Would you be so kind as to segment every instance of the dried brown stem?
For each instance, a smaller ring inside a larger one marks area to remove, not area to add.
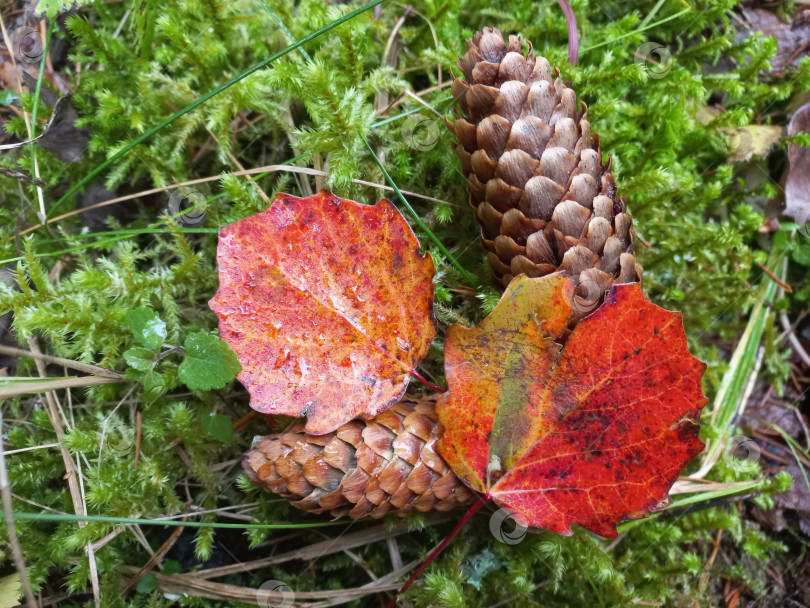
[[[45,362],[59,365],[98,376],[119,379],[123,379],[123,373],[78,361],[39,353],[35,353],[29,350],[2,345],[0,345],[0,354],[21,357],[27,357],[36,359],[40,359]]]
[[[0,490],[6,522],[8,535],[8,543],[11,547],[13,559],[19,576],[21,585],[28,605],[34,607],[38,606],[28,576],[22,551],[16,531],[13,512],[12,498],[5,460],[5,451],[0,444]],[[0,434],[2,434],[2,412],[0,408]]]
[[[409,533],[408,523],[400,522],[390,530],[384,525],[380,525],[344,535],[338,538],[323,541],[285,553],[257,560],[215,568],[205,569],[195,573],[195,577],[210,579],[271,566],[294,560],[306,560],[315,559],[330,554],[384,540],[391,537]],[[427,525],[437,525],[453,518],[445,514],[434,514],[429,515],[425,518]]]
[[[61,418],[57,410],[56,399],[52,389],[45,393],[49,420],[55,432],[57,440],[60,444],[60,449],[66,471],[66,476],[76,516],[86,515],[84,504],[78,480],[78,471],[72,455],[62,443],[62,439],[65,433]],[[91,579],[96,608],[100,608],[100,597],[99,584],[94,554],[92,550],[92,546],[88,544],[86,549],[90,563]],[[38,342],[34,337],[30,337],[28,341],[29,349],[33,354],[38,372],[41,377],[46,377],[45,363]],[[95,378],[103,383],[114,382],[114,380],[107,378]],[[80,522],[79,527],[85,527],[86,523]],[[86,380],[83,378],[75,380]]]

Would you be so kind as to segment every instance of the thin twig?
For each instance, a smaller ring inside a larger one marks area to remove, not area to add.
[[[57,439],[61,445],[60,449],[65,467],[67,479],[75,514],[80,517],[87,514],[85,509],[81,490],[79,486],[79,476],[78,469],[72,455],[62,443],[62,438],[65,433],[63,424],[57,409],[56,397],[51,389],[45,395],[49,420],[56,434]],[[89,543],[87,549],[91,572],[91,582],[97,607],[100,606],[99,587],[97,574],[93,576],[96,566],[95,557]],[[36,339],[32,336],[28,340],[29,349],[34,355],[42,355],[41,350]],[[43,358],[36,356],[34,358],[39,375],[44,378],[46,374],[45,366]],[[97,378],[105,383],[111,382],[113,379],[103,378]],[[86,524],[81,522],[78,527],[83,528]]]
[[[131,580],[123,590],[121,595],[126,596],[131,589],[137,584],[146,573],[150,570],[169,552],[181,535],[183,531],[183,527],[178,527],[172,533],[157,550],[150,557],[144,565]],[[188,514],[186,513],[181,521],[187,521]],[[186,512],[190,505],[186,504]]]
[[[787,336],[789,342],[794,351],[800,358],[806,366],[810,367],[810,354],[805,350],[792,329],[792,327],[786,313],[783,310],[779,315],[780,322]]]
[[[511,596],[492,604],[489,608],[499,608],[502,606],[510,605],[517,599],[521,597],[519,593]],[[532,592],[537,590],[553,582],[552,579],[547,579],[533,586]]]
[[[89,211],[115,204],[178,188],[216,181],[223,179],[221,174],[211,176],[142,191],[132,194],[107,200],[85,207],[68,212],[50,219],[49,224]],[[241,176],[273,172],[287,172],[328,177],[329,173],[306,167],[298,167],[290,165],[268,165],[241,171],[231,172],[232,176]],[[411,191],[399,190],[404,194],[430,201],[455,206],[450,202]],[[362,180],[352,179],[354,183],[388,191],[395,191],[391,186]],[[13,240],[43,227],[43,224],[38,224],[25,229],[10,237]]]
[[[389,608],[394,608],[397,601],[397,595],[404,593],[418,578],[421,574],[438,556],[449,544],[452,540],[461,530],[472,516],[486,504],[487,500],[486,496],[480,496],[478,501],[471,505],[458,521],[456,525],[451,531],[412,574],[396,594],[389,605]]]
[[[419,560],[415,560],[406,564],[379,578],[375,581],[359,587],[358,589],[368,589],[368,594],[379,593],[379,589],[382,584],[393,583],[402,576],[414,568],[419,564]],[[336,598],[312,604],[304,604],[301,608],[325,608],[339,605],[347,603],[352,600],[344,598]]]
[[[51,391],[71,388],[79,388],[121,382],[126,382],[123,378],[117,379],[95,376],[81,377],[54,378],[50,380],[42,381],[20,383],[4,387],[0,387],[0,400],[19,395],[23,395],[44,392],[50,393]]]
[[[22,448],[3,452],[8,456],[9,455],[40,449],[56,447],[60,447],[60,443],[50,443],[52,444],[47,444],[25,448]]]
[[[391,536],[396,536],[409,533],[407,522],[399,522],[390,530],[384,525],[379,525],[359,531],[342,535],[339,543],[332,539],[316,543],[285,553],[251,561],[219,567],[200,570],[194,573],[195,578],[210,579],[250,571],[296,560],[309,560],[338,552],[347,549],[363,546],[386,539]],[[426,519],[431,526],[451,520],[451,516],[444,514],[433,514]]]
[[[119,372],[98,366],[74,360],[48,355],[41,353],[35,353],[29,350],[2,345],[0,345],[0,354],[21,357],[40,359],[48,363],[60,365],[73,369],[98,376],[119,379],[123,378],[124,374]]]
[[[189,574],[167,575],[155,573],[158,590],[164,593],[171,593],[209,599],[224,600],[263,606],[273,605],[286,600],[289,592],[261,590],[228,584],[211,582]],[[331,590],[295,591],[296,600],[336,599],[355,600],[371,594],[395,590],[398,586],[397,582],[383,584],[375,584],[361,587]],[[130,566],[124,566],[120,569],[129,575],[134,575],[138,570]]]
[[[142,431],[142,419],[141,412],[137,410],[136,415],[136,434],[135,453],[133,465],[133,468],[137,468],[139,459]]]
[[[14,561],[26,599],[27,604],[34,607],[38,605],[29,580],[22,551],[16,531],[13,513],[12,498],[5,460],[5,452],[1,443],[0,446],[0,490],[6,522],[8,535],[8,543],[11,547]],[[0,407],[0,434],[2,434],[2,411]]]
[[[407,6],[415,14],[424,20],[430,29],[437,52],[439,49],[439,41],[435,27],[431,21],[424,15],[409,5]],[[443,83],[443,73],[440,61],[437,64],[437,84],[441,86]],[[406,6],[398,2],[393,2],[398,6],[405,8]]]
[[[119,525],[114,528],[114,530],[101,539],[97,541],[92,545],[94,552],[98,552],[101,548],[110,542],[117,537],[120,533],[125,531],[126,527],[122,525]]]
[[[429,104],[415,94],[409,89],[405,90],[405,94],[413,99],[434,113],[443,120],[444,116]]]
[[[793,293],[792,287],[785,281],[781,279],[771,270],[762,264],[758,264],[758,265],[768,277],[772,279],[782,290],[788,293]]]
[[[134,383],[116,406],[104,420],[102,425],[97,464],[97,472],[98,476],[97,481],[100,483],[103,454],[103,449],[107,431],[107,425],[109,421],[116,412],[126,401],[134,390],[136,385]]]

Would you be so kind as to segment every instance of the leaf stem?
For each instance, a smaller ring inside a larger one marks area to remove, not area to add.
[[[469,508],[449,534],[431,553],[428,557],[414,572],[399,591],[394,596],[387,608],[395,608],[397,596],[405,592],[418,578],[421,574],[438,556],[449,544],[454,537],[459,533],[469,519],[486,504],[489,498],[485,495],[481,495],[478,500]]]
[[[443,394],[447,389],[441,387],[432,383],[427,380],[415,369],[411,371],[411,375],[415,378],[422,384],[428,388]]]

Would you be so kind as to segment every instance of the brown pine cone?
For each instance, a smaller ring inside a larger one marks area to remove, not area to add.
[[[252,449],[244,456],[243,467],[253,482],[288,499],[298,508],[316,513],[330,512],[335,517],[347,515],[355,519],[367,516],[379,518],[390,512],[402,515],[413,508],[419,511],[439,510],[445,511],[472,501],[475,494],[459,480],[434,448],[443,431],[435,412],[435,398],[407,395],[403,400],[371,420],[352,420],[326,436],[305,434],[302,422],[279,434],[255,438]]]
[[[634,260],[634,234],[625,201],[617,197],[617,188],[608,163],[603,165],[598,135],[591,135],[585,102],[578,107],[574,91],[563,84],[558,68],[552,70],[547,58],[535,57],[530,44],[527,57],[522,56],[520,37],[510,36],[508,47],[498,29],[486,28],[467,41],[467,53],[457,61],[467,80],[455,79],[451,87],[464,115],[448,125],[459,142],[455,147],[468,183],[469,199],[481,228],[481,238],[495,274],[505,286],[519,273],[533,278],[563,269],[578,280],[578,294],[600,297],[611,284],[640,281],[642,269]]]

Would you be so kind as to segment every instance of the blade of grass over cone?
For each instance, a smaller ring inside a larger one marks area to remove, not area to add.
[[[385,0],[373,0],[341,18],[330,23],[302,39],[288,46],[212,90],[158,124],[127,144],[121,149],[94,169],[72,187],[54,204],[49,213],[53,214],[66,201],[103,170],[122,157],[135,147],[148,139],[156,133],[225,90],[247,77],[301,46],[383,2]]]
[[[103,516],[59,514],[41,513],[13,512],[14,518],[23,521],[82,522],[92,522],[122,524],[130,524],[164,526],[206,528],[241,529],[300,529],[344,525],[348,525],[352,522],[340,522],[336,521],[300,524],[248,524],[238,523],[230,524],[190,521],[131,518],[108,517]]]
[[[457,269],[469,286],[476,287],[478,283],[475,279],[455,258],[424,222],[416,212],[404,196],[371,147],[367,139],[362,134],[360,135],[374,160],[383,173],[388,182],[394,190],[402,204],[406,207],[419,226],[429,237],[435,244],[449,262]]]

